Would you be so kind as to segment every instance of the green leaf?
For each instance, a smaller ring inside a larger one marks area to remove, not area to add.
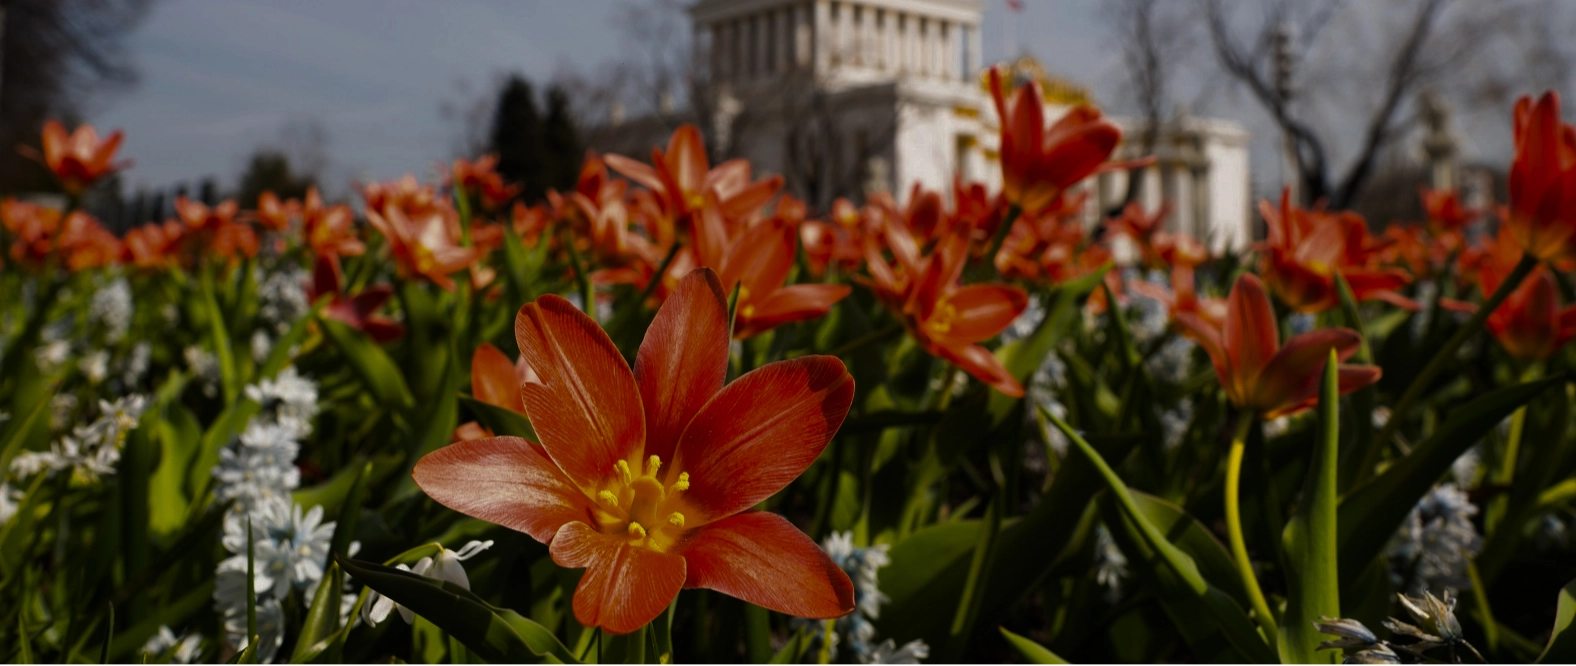
[[[1288,602],[1278,634],[1281,660],[1288,663],[1336,663],[1337,650],[1318,650],[1318,644],[1326,638],[1312,625],[1322,617],[1340,617],[1337,528],[1337,483],[1339,460],[1338,359],[1332,349],[1323,374],[1318,409],[1318,434],[1305,479],[1302,502],[1286,527],[1282,538],[1288,566]]]
[[[767,663],[774,664],[788,664],[799,663],[802,659],[811,642],[809,638],[809,629],[801,627],[771,658]]]
[[[1576,627],[1576,599],[1576,579],[1561,589],[1558,599],[1555,620],[1550,639],[1542,654],[1537,658],[1537,663],[1576,663]]]
[[[182,526],[189,508],[190,500],[185,491],[190,467],[201,446],[202,432],[195,416],[182,405],[170,405],[165,408],[164,417],[153,424],[160,449],[159,462],[149,481],[148,494],[150,531],[157,537],[163,538],[175,533]]]
[[[1344,490],[1357,479],[1359,469],[1364,465],[1372,466],[1376,461],[1379,449],[1375,447],[1372,419],[1367,416],[1373,413],[1376,400],[1377,385],[1369,385],[1350,394],[1352,410],[1350,441],[1338,478],[1339,487]],[[1365,326],[1357,303],[1347,281],[1337,272],[1335,276],[1341,311],[1346,326],[1358,333],[1360,340],[1359,349],[1350,359],[1357,364],[1371,364],[1373,360],[1372,350],[1368,341],[1369,331]]]
[[[224,315],[214,295],[212,272],[204,271],[199,280],[201,302],[206,314],[210,343],[213,347],[220,373],[223,396],[226,406],[235,403],[240,390],[232,343],[225,324]]]
[[[513,612],[494,608],[467,590],[446,582],[435,581],[404,571],[368,562],[354,560],[335,554],[335,559],[345,571],[364,584],[431,622],[457,639],[478,656],[491,662],[537,662],[548,655],[564,663],[579,663],[564,645],[545,628]]]
[[[1000,632],[1008,641],[1030,664],[1065,664],[1069,663],[1045,647],[1027,638],[1012,632],[1004,628],[999,628]]]
[[[1082,454],[1095,464],[1099,474],[1116,500],[1116,507],[1125,519],[1122,525],[1139,547],[1137,554],[1151,566],[1161,599],[1168,612],[1181,628],[1187,629],[1200,617],[1209,618],[1230,643],[1246,658],[1257,662],[1270,663],[1277,661],[1275,654],[1265,642],[1241,606],[1226,593],[1211,585],[1203,576],[1193,558],[1172,544],[1142,512],[1126,485],[1085,439],[1057,416],[1042,408],[1040,412],[1060,429]],[[1203,638],[1195,633],[1194,640]]]
[[[110,653],[114,637],[114,633],[115,613],[113,603],[108,606],[108,621],[107,621],[100,663],[105,664],[110,664]]]
[[[16,452],[20,449],[28,434],[33,428],[34,423],[51,402],[52,391],[47,391],[37,397],[37,401],[33,404],[24,417],[10,424],[9,432],[0,448],[0,477],[4,475],[10,468],[10,463]]]
[[[360,516],[370,478],[373,474],[373,464],[369,461],[361,465],[353,486],[345,500],[337,512],[335,530],[331,543],[331,552],[348,553],[359,525]]]
[[[523,414],[483,402],[467,396],[460,396],[459,401],[477,418],[478,422],[496,435],[523,437],[534,441],[538,439],[528,418]]]
[[[326,335],[344,355],[345,359],[360,377],[364,385],[382,406],[392,409],[409,409],[416,404],[403,375],[395,364],[379,345],[360,332],[340,322],[320,316],[317,320]]]
[[[229,664],[258,664],[256,652],[258,640],[258,636],[254,634],[248,641],[246,646],[224,663]]]
[[[343,572],[335,562],[330,562],[327,570],[324,574],[301,626],[291,658],[292,663],[302,663],[317,643],[338,630],[339,610],[341,605],[343,585]]]
[[[1435,434],[1373,479],[1355,488],[1340,500],[1338,516],[1339,569],[1344,586],[1375,557],[1412,509],[1457,458],[1518,408],[1548,388],[1564,382],[1564,377],[1554,377],[1509,387],[1488,393],[1450,411],[1447,419],[1435,429]]]

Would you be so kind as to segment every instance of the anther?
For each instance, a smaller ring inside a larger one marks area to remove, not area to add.
[[[615,467],[625,485],[632,483],[633,477],[628,462],[621,459],[616,462]]]
[[[634,539],[642,539],[646,538],[647,534],[646,530],[637,522],[631,522],[628,527],[628,535]]]
[[[671,486],[674,491],[686,491],[689,487],[689,476],[687,472],[682,472],[677,479]]]
[[[647,464],[646,475],[654,478],[656,477],[661,465],[661,460],[659,456],[655,455],[651,455],[648,459]]]
[[[684,515],[678,512],[673,512],[668,517],[668,523],[674,527],[683,528],[685,523]]]
[[[607,504],[614,507],[618,506],[617,497],[609,490],[602,490],[597,495],[598,499]]]

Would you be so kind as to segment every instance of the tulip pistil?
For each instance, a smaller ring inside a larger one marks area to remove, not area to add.
[[[680,494],[689,488],[689,474],[680,472],[671,483],[663,483],[661,475],[662,460],[653,454],[642,464],[620,460],[615,464],[613,476],[605,487],[595,493],[594,513],[603,533],[625,535],[633,544],[664,551],[682,536],[686,523]]]

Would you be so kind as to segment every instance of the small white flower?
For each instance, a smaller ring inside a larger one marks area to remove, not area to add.
[[[5,484],[0,484],[0,525],[4,525],[18,510],[21,497],[20,491]]]
[[[117,342],[125,336],[131,325],[134,312],[134,306],[130,285],[124,277],[118,277],[94,293],[89,308],[89,319],[102,325],[106,333],[106,340],[112,343]]]
[[[35,360],[41,372],[48,374],[52,373],[62,365],[69,358],[71,345],[68,340],[61,339],[47,342],[39,346],[35,351]]]
[[[1123,580],[1128,577],[1127,559],[1115,542],[1111,534],[1104,524],[1097,526],[1095,553],[1097,583],[1106,588],[1108,597],[1113,602],[1120,598]]]
[[[877,646],[871,654],[861,657],[861,663],[870,664],[917,664],[929,657],[929,646],[921,640],[914,640],[907,643],[900,648],[895,648],[895,641],[888,639]]]
[[[400,563],[396,568],[432,579],[451,583],[464,589],[469,590],[468,577],[461,562],[467,560],[494,545],[492,540],[481,542],[472,540],[458,551],[451,551],[440,546],[436,557],[423,557],[412,568]],[[362,608],[361,619],[371,627],[386,620],[391,611],[397,610],[403,620],[408,624],[413,622],[414,614],[408,609],[397,604],[391,599],[369,589],[367,598]]]
[[[147,661],[170,652],[171,663],[187,664],[192,663],[199,657],[202,639],[200,635],[194,634],[188,634],[178,638],[167,626],[160,626],[156,634],[148,639],[141,650]]]
[[[261,364],[265,363],[271,353],[273,345],[273,341],[267,332],[260,329],[254,331],[250,339],[250,348],[253,359],[256,363]]]
[[[82,357],[78,367],[90,384],[95,385],[102,383],[108,377],[109,367],[109,355],[107,351],[101,349],[90,352]]]

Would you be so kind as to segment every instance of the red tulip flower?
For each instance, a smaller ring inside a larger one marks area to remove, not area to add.
[[[948,361],[1004,394],[1013,397],[1022,397],[1025,391],[996,356],[978,343],[997,336],[1027,308],[1028,295],[1018,287],[1001,284],[958,285],[966,261],[969,241],[966,228],[942,239],[928,256],[921,256],[908,231],[889,228],[887,238],[898,264],[895,268],[882,256],[873,239],[869,242],[866,263],[871,276],[869,287],[928,353]]]
[[[1237,280],[1228,298],[1226,319],[1220,328],[1191,313],[1178,313],[1176,321],[1190,338],[1201,345],[1210,356],[1221,384],[1233,404],[1262,413],[1265,418],[1274,418],[1303,411],[1315,406],[1321,376],[1331,349],[1341,361],[1351,357],[1362,341],[1356,332],[1342,328],[1317,329],[1291,338],[1281,345],[1278,326],[1270,300],[1260,279],[1252,274],[1242,274]],[[1338,369],[1340,394],[1345,394],[1376,382],[1382,373],[1379,367],[1342,364]]]
[[[665,211],[675,220],[703,206],[707,192],[715,192],[724,211],[731,218],[738,218],[756,211],[766,204],[784,183],[779,175],[751,183],[750,164],[742,159],[731,160],[715,167],[710,166],[699,129],[687,123],[678,128],[670,139],[666,150],[652,148],[651,166],[621,155],[610,154],[605,157],[605,164],[657,194]]]
[[[620,634],[636,631],[664,612],[682,587],[711,589],[768,609],[801,617],[832,619],[854,609],[852,582],[811,540],[782,517],[750,508],[781,490],[814,462],[841,424],[853,400],[854,382],[838,358],[812,355],[766,365],[725,386],[729,340],[726,302],[718,279],[707,269],[686,276],[656,315],[631,369],[603,330],[566,300],[548,294],[520,309],[515,332],[524,359],[538,378],[520,386],[525,410],[542,442],[503,437],[456,443],[425,456],[414,468],[413,479],[430,497],[458,512],[524,532],[544,543],[559,566],[586,569],[573,598],[574,615],[582,625]]]
[[[323,316],[339,321],[366,334],[378,343],[386,343],[398,338],[404,333],[404,326],[387,317],[374,313],[392,297],[392,289],[387,285],[368,286],[353,296],[346,296],[343,292],[342,271],[337,257],[330,255],[322,255],[317,258],[314,268],[312,282],[306,285],[306,296],[311,303],[328,296],[329,300],[323,311]]]
[[[472,162],[457,158],[453,163],[451,173],[452,182],[477,198],[478,204],[487,209],[498,209],[519,193],[522,188],[518,185],[506,185],[501,176],[495,170],[499,159],[497,154],[488,154]]]
[[[1523,363],[1550,358],[1576,334],[1576,306],[1561,308],[1558,286],[1551,271],[1546,266],[1538,266],[1486,320],[1486,326],[1510,355]],[[1461,263],[1462,273],[1471,272],[1481,293],[1486,297],[1500,287],[1520,258],[1522,251],[1512,229],[1502,224],[1498,237],[1483,238],[1480,246],[1471,249],[1463,255]],[[1441,306],[1460,312],[1476,312],[1478,305],[1450,299],[1441,299]]]
[[[1291,204],[1289,192],[1284,192],[1278,208],[1266,201],[1260,202],[1260,209],[1268,228],[1268,239],[1260,246],[1264,253],[1262,272],[1271,289],[1288,305],[1299,312],[1322,312],[1340,304],[1334,275],[1343,276],[1357,300],[1381,300],[1412,310],[1420,309],[1419,305],[1394,291],[1411,281],[1406,271],[1378,267],[1384,245],[1371,238],[1363,217],[1350,212],[1332,213],[1320,210],[1306,210]]]
[[[455,283],[450,275],[469,268],[482,257],[483,251],[477,248],[460,246],[454,235],[458,226],[457,215],[450,207],[435,205],[409,213],[393,201],[386,203],[381,210],[373,210],[370,205],[366,213],[369,223],[387,238],[399,273],[404,278],[422,277],[446,290],[452,291]]]
[[[1547,260],[1571,251],[1576,235],[1576,128],[1561,121],[1559,95],[1550,90],[1535,102],[1529,97],[1519,98],[1514,111],[1515,158],[1509,176],[1509,215],[1505,222],[1522,248],[1540,260]]]
[[[308,245],[316,256],[356,256],[365,253],[365,245],[356,235],[353,213],[348,205],[325,206],[316,188],[309,189],[301,209],[302,231]]]
[[[989,81],[1000,125],[1001,141],[1000,151],[1003,174],[1003,193],[1007,201],[1027,212],[1037,211],[1051,203],[1070,187],[1097,171],[1109,158],[1121,139],[1122,132],[1116,124],[1103,118],[1098,108],[1087,105],[1077,105],[1047,129],[1042,92],[1038,82],[1031,82],[1004,94],[1001,66],[989,71]]]
[[[82,125],[68,135],[63,125],[56,120],[49,120],[44,124],[42,136],[42,162],[55,176],[65,191],[72,194],[79,194],[103,176],[126,167],[126,163],[112,164],[115,155],[123,139],[123,133],[117,130],[101,141],[96,131],[91,125]]]
[[[832,306],[852,292],[848,285],[822,284],[784,284],[794,267],[796,247],[796,224],[780,216],[770,217],[744,229],[726,219],[714,194],[708,194],[704,205],[696,211],[693,252],[681,252],[672,263],[678,270],[687,272],[697,265],[715,269],[725,289],[730,292],[738,285],[734,338],[745,339],[785,324],[824,317]]]

